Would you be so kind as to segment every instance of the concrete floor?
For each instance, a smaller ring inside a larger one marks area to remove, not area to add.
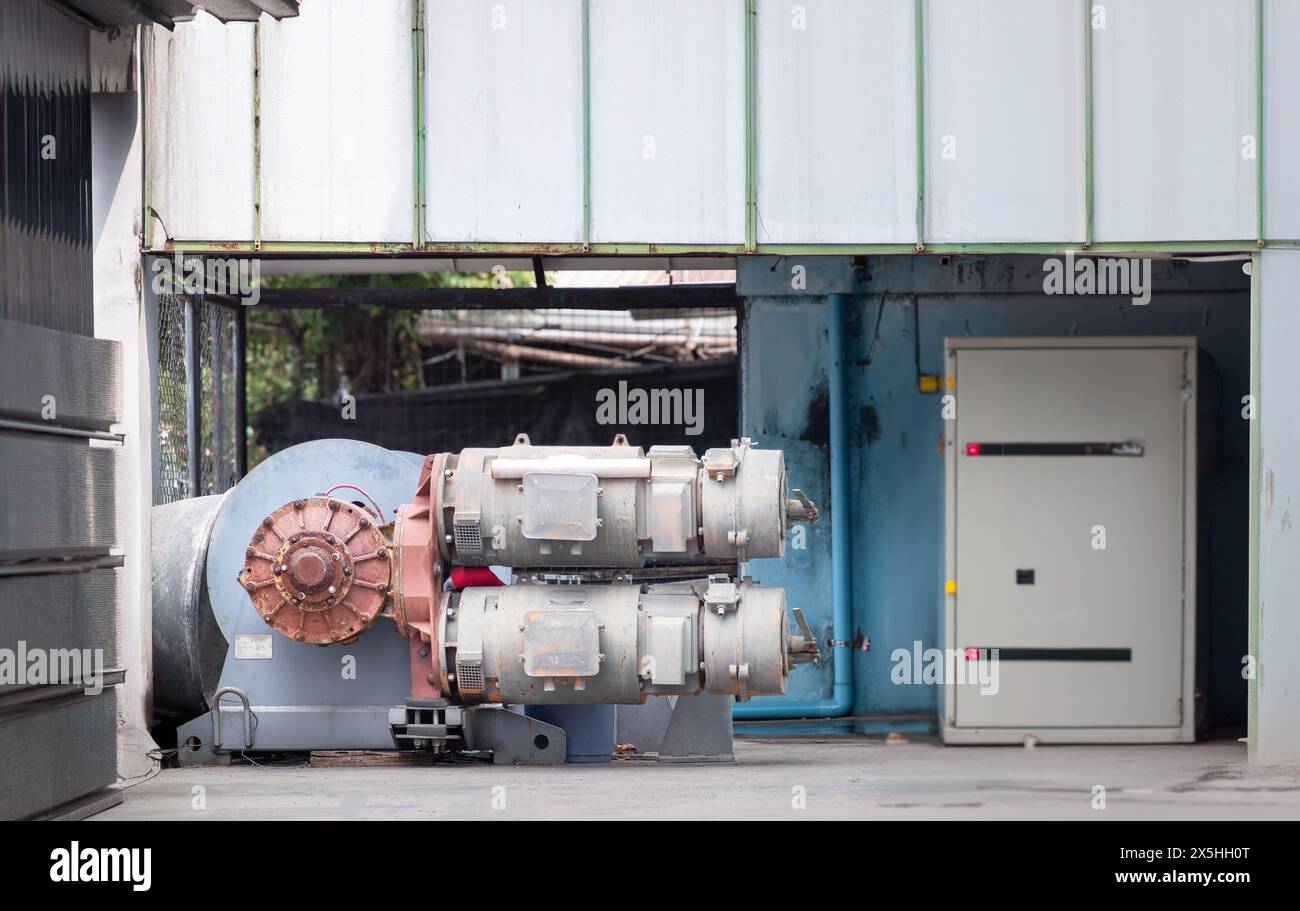
[[[340,768],[234,766],[167,770],[127,791],[124,802],[96,819],[637,819],[1148,819],[1300,819],[1300,767],[1259,767],[1245,763],[1245,747],[1234,740],[1168,746],[988,747],[945,748],[932,738],[914,737],[908,743],[888,744],[877,738],[845,737],[818,739],[737,739],[735,765],[661,765],[632,761],[554,768],[504,767],[483,763],[424,766]],[[1093,809],[1095,785],[1105,787],[1105,810]]]

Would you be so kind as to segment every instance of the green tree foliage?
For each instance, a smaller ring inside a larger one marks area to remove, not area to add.
[[[300,399],[333,401],[343,392],[354,394],[391,392],[423,386],[423,353],[417,328],[420,311],[391,309],[379,306],[309,310],[280,310],[255,307],[247,308],[246,398],[249,417],[274,403]],[[418,273],[394,275],[308,275],[266,276],[262,283],[265,288],[378,288],[491,287],[494,275],[487,273]],[[249,467],[270,454],[249,432]],[[524,273],[505,273],[505,285],[522,286],[532,283]]]

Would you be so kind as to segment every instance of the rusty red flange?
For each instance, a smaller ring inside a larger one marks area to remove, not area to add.
[[[394,536],[398,551],[396,563],[398,573],[395,613],[399,632],[410,637],[410,668],[411,696],[417,698],[439,698],[442,693],[438,623],[443,575],[443,567],[438,555],[435,514],[437,495],[446,458],[445,453],[425,457],[417,488],[410,503],[399,507]]]
[[[367,511],[346,502],[322,496],[291,501],[264,519],[246,549],[246,564],[238,579],[261,616],[272,628],[293,639],[314,645],[351,640],[371,626],[381,611],[391,587],[391,546]]]

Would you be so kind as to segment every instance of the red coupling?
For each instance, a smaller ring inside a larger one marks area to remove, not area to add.
[[[450,577],[451,584],[455,590],[459,591],[469,587],[495,587],[503,584],[499,578],[489,567],[455,566],[451,568]]]

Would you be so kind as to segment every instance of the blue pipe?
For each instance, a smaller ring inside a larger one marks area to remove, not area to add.
[[[831,528],[833,623],[832,628],[833,696],[823,699],[796,701],[761,699],[733,705],[733,719],[834,718],[850,714],[853,706],[853,662],[849,645],[851,624],[850,566],[851,536],[849,493],[848,399],[848,381],[844,295],[832,294],[827,297],[828,351],[828,385],[830,420]]]

